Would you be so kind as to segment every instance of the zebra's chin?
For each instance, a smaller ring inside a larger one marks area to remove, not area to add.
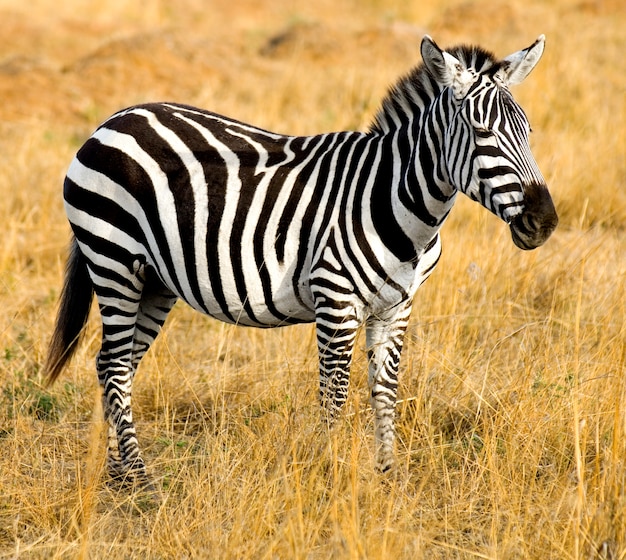
[[[558,225],[558,217],[554,204],[546,186],[539,184],[532,184],[524,187],[524,198],[525,208],[523,212],[513,218],[509,224],[513,241],[518,248],[525,250],[532,250],[544,244]]]

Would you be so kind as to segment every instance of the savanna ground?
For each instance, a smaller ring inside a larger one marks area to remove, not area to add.
[[[0,257],[0,558],[626,558],[626,66],[626,13],[622,0],[315,1],[199,0],[128,2],[0,0],[0,212],[4,234]],[[398,468],[387,480],[374,472],[371,415],[367,408],[366,362],[361,343],[354,362],[350,402],[340,426],[327,436],[319,424],[315,338],[311,325],[267,332],[226,326],[177,306],[138,374],[134,398],[140,441],[164,501],[146,506],[105,484],[104,434],[93,362],[100,336],[96,309],[75,360],[58,383],[47,391],[40,373],[56,309],[69,233],[61,202],[61,181],[72,156],[96,125],[115,110],[141,101],[170,100],[199,105],[274,130],[296,134],[366,128],[388,86],[419,60],[419,41],[428,32],[442,45],[474,41],[504,56],[530,44],[541,32],[547,35],[547,50],[539,66],[515,92],[533,124],[532,147],[550,186],[562,222],[546,246],[527,254],[513,247],[506,226],[476,204],[460,199],[443,231],[444,253],[439,267],[420,292],[403,357],[398,415]]]

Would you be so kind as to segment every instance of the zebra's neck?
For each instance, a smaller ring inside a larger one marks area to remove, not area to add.
[[[379,202],[374,202],[371,212],[381,214],[372,221],[386,224],[385,228],[377,227],[383,237],[387,235],[394,238],[394,244],[386,243],[400,260],[415,260],[437,233],[451,209],[456,195],[456,190],[451,186],[443,156],[443,133],[451,114],[451,105],[447,92],[437,89],[435,82],[427,78],[419,68],[394,86],[384,101],[370,132],[381,137],[382,155],[376,188],[380,191]],[[391,212],[383,210],[385,197],[391,201]]]
[[[414,68],[389,89],[370,127],[370,131],[384,134],[388,134],[410,122],[418,122],[440,94],[442,89],[429,75],[424,66],[420,64]]]

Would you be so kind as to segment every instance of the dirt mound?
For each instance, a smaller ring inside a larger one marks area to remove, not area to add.
[[[294,22],[282,27],[253,33],[243,30],[235,34],[211,28],[209,33],[201,25],[196,29],[171,25],[145,29],[135,26],[120,30],[103,21],[82,26],[72,19],[59,19],[47,25],[18,12],[0,12],[0,119],[7,121],[42,119],[55,123],[84,123],[92,126],[118,108],[145,101],[164,100],[198,103],[208,96],[205,91],[233,92],[241,83],[257,83],[269,74],[279,76],[289,72],[294,65],[305,60],[309,66],[326,69],[368,66],[373,59],[401,61],[406,68],[419,58],[419,42],[425,30],[411,25],[399,23],[353,28],[314,21]]]
[[[13,54],[5,47],[0,53],[7,53],[3,58],[0,54],[0,120],[22,120],[36,118],[52,119],[56,121],[79,121],[96,119],[114,108],[150,99],[162,99],[176,97],[193,97],[203,82],[213,78],[220,72],[219,63],[213,66],[207,61],[212,58],[219,61],[233,56],[224,56],[224,45],[214,44],[210,47],[214,57],[202,57],[208,44],[197,46],[181,38],[181,34],[166,30],[159,30],[151,33],[138,33],[124,37],[105,40],[82,56],[71,56],[79,49],[71,49],[63,57],[45,56],[45,46],[39,51],[31,46],[22,54]],[[16,21],[13,26],[15,36],[40,35],[41,30],[26,23],[22,28]],[[6,43],[9,33],[2,33]]]

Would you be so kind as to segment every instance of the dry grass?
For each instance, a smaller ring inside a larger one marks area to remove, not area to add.
[[[626,321],[626,134],[624,53],[626,16],[621,0],[432,1],[219,1],[143,2],[140,10],[122,2],[34,0],[22,9],[9,0],[0,0],[0,203],[4,234],[0,259],[0,558],[626,558]],[[51,391],[44,390],[39,372],[51,329],[69,231],[61,205],[61,180],[73,153],[97,123],[118,108],[140,101],[164,99],[194,103],[280,132],[307,133],[366,126],[387,86],[417,61],[419,38],[429,31],[440,44],[475,41],[504,55],[528,44],[541,32],[549,37],[545,58],[517,95],[533,123],[535,154],[550,183],[562,224],[547,245],[527,255],[514,248],[503,225],[476,205],[462,199],[444,229],[444,254],[439,268],[421,290],[403,358],[399,412],[398,470],[389,481],[374,475],[363,351],[356,355],[351,396],[344,422],[329,435],[318,424],[316,354],[311,326],[272,331],[238,329],[211,321],[179,305],[139,373],[135,399],[139,434],[151,469],[166,497],[160,506],[145,507],[103,484],[103,435],[93,363],[99,336],[96,311],[76,360]]]

